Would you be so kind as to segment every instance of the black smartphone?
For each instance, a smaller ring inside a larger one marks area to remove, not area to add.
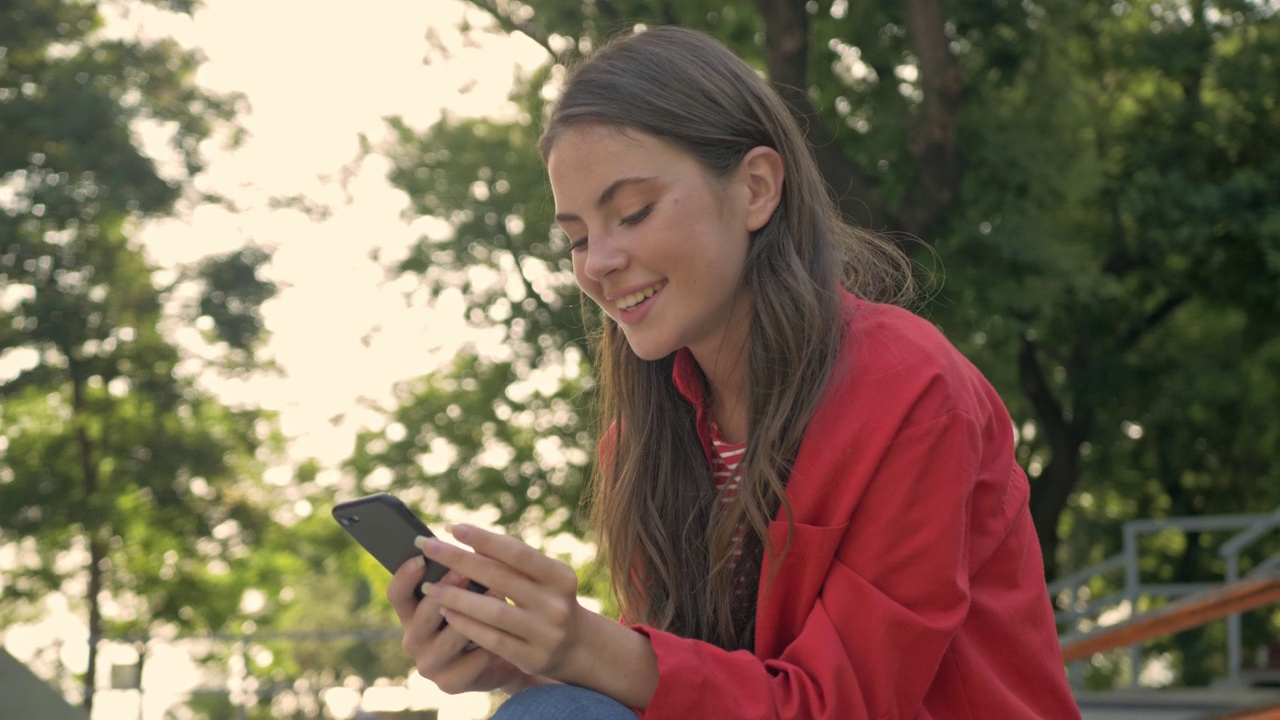
[[[379,493],[340,503],[332,508],[332,515],[339,524],[392,574],[408,559],[421,554],[413,541],[418,536],[435,537],[431,530],[401,501],[391,494]],[[422,581],[437,583],[450,569],[435,561],[427,560]],[[473,580],[468,587],[474,591],[483,593],[488,589]],[[418,599],[422,599],[421,582],[415,585],[414,593]]]

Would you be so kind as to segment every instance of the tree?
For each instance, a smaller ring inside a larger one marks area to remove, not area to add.
[[[8,608],[56,590],[82,593],[87,605],[90,653],[83,695],[85,708],[92,709],[98,643],[106,634],[136,632],[165,621],[189,629],[216,628],[237,611],[246,578],[232,571],[265,521],[266,490],[257,482],[265,455],[279,450],[277,434],[266,412],[222,406],[201,383],[200,372],[249,365],[262,331],[256,308],[275,291],[258,273],[267,255],[252,248],[207,260],[164,289],[132,236],[143,219],[171,214],[178,203],[199,201],[191,183],[202,167],[199,143],[217,132],[233,133],[238,97],[209,94],[192,81],[200,58],[172,42],[106,39],[97,3],[68,0],[21,0],[5,4],[0,34],[0,223],[0,364],[17,369],[0,380],[0,542],[17,545],[29,559],[25,566],[0,575],[0,590]],[[166,327],[198,318],[222,363],[205,363],[179,349]],[[164,170],[136,144],[136,133],[166,133],[172,157]],[[170,10],[191,12],[193,3],[174,0],[154,3]]]
[[[273,701],[282,694],[305,686],[317,694],[327,688],[350,685],[354,678],[370,687],[383,678],[403,676],[406,665],[395,612],[382,596],[390,576],[376,560],[349,537],[329,515],[334,495],[341,493],[328,483],[337,473],[323,473],[318,462],[311,460],[300,463],[289,486],[301,497],[292,517],[281,517],[259,535],[251,571],[254,587],[279,589],[267,596],[250,624],[240,625],[253,650],[266,649],[270,661],[258,663],[253,674],[263,682],[258,691],[259,701]],[[404,499],[413,504],[416,498],[410,493]]]
[[[392,182],[410,192],[416,214],[447,217],[456,229],[451,239],[418,244],[400,264],[398,272],[419,273],[432,295],[447,287],[459,287],[469,298],[471,323],[501,327],[506,354],[481,358],[473,350],[464,352],[447,375],[402,384],[399,404],[385,429],[363,433],[348,465],[357,476],[366,477],[377,467],[394,468],[398,487],[426,484],[438,490],[441,502],[497,506],[503,526],[535,521],[553,531],[570,519],[579,499],[581,469],[588,463],[589,427],[583,400],[589,386],[581,340],[584,335],[568,257],[545,232],[553,213],[546,200],[525,190],[545,186],[532,121],[541,103],[535,88],[526,92],[521,122],[510,124],[481,120],[442,123],[431,136],[420,138],[402,122],[391,121],[397,138]],[[465,167],[469,181],[458,182],[456,167]],[[419,462],[434,447],[436,462]],[[537,509],[536,517],[524,517],[530,509]],[[435,185],[437,192],[417,191]]]
[[[1018,454],[1032,480],[1032,509],[1049,576],[1098,561],[1119,544],[1118,522],[1132,517],[1241,511],[1248,490],[1252,507],[1280,505],[1276,468],[1266,460],[1277,427],[1275,371],[1280,250],[1277,197],[1266,179],[1277,177],[1277,55],[1280,27],[1273,2],[1195,1],[984,3],[758,0],[754,3],[472,2],[480,19],[468,27],[526,34],[548,50],[548,64],[523,82],[512,98],[514,121],[445,118],[420,132],[392,119],[394,140],[381,150],[393,161],[392,181],[409,195],[413,214],[444,219],[453,227],[448,237],[426,237],[394,270],[420,277],[430,296],[458,288],[468,297],[471,322],[500,332],[511,350],[497,360],[466,356],[450,372],[408,384],[385,429],[363,436],[352,467],[391,468],[400,487],[427,481],[452,500],[496,502],[508,523],[546,513],[544,476],[570,469],[570,483],[552,492],[557,508],[575,500],[581,469],[595,449],[575,400],[590,390],[583,324],[569,311],[579,304],[555,230],[534,144],[539,120],[568,59],[591,52],[613,31],[639,24],[679,23],[712,32],[769,77],[802,121],[846,215],[862,224],[924,241],[943,261],[945,283],[919,305],[976,362],[1002,392],[1019,431]],[[1205,579],[1221,568],[1195,539],[1158,549],[1180,580]],[[529,439],[505,436],[510,418],[569,449],[565,461],[527,465]],[[517,391],[537,373],[564,381],[541,395]],[[473,469],[478,457],[520,458],[487,474]]]

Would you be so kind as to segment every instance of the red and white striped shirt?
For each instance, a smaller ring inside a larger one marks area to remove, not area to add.
[[[740,482],[740,474],[738,470],[746,448],[746,442],[732,443],[722,438],[717,424],[712,420],[711,427],[711,433],[713,452],[711,463],[712,476],[720,493],[721,502],[727,504],[733,500]]]
[[[712,420],[710,424],[712,445],[711,473],[719,493],[720,503],[727,505],[735,499],[741,478],[740,465],[745,454],[746,442],[734,443],[724,440],[716,423]],[[742,553],[743,528],[739,527],[734,532],[731,551],[735,566]],[[739,578],[741,583],[745,578]]]

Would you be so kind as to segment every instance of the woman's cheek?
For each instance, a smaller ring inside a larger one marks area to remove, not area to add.
[[[598,306],[607,310],[605,307],[602,288],[599,283],[588,278],[578,270],[578,262],[575,262],[575,278],[581,290]]]

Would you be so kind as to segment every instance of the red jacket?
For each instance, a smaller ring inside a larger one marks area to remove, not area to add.
[[[650,637],[661,675],[650,706],[642,714],[647,720],[701,718],[1010,720],[1080,718],[1065,677],[1037,540],[1028,509],[1029,483],[1014,458],[1014,434],[1008,413],[987,380],[931,324],[901,309],[844,296],[846,330],[839,362],[801,445],[786,491],[795,522],[790,551],[770,584],[771,564],[766,562],[761,574],[754,652],[733,652],[641,625],[633,629]],[[684,350],[676,366],[676,383],[702,414],[703,390],[693,359]],[[769,530],[774,547],[783,547],[788,522],[780,515]]]

